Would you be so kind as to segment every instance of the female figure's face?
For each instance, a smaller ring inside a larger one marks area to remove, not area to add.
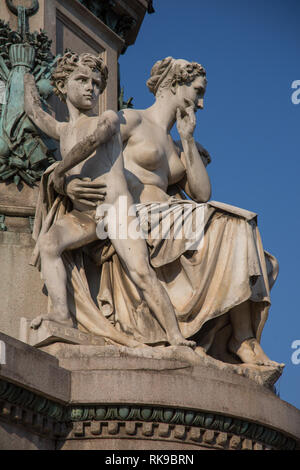
[[[199,109],[203,109],[204,104],[203,103],[204,96],[206,88],[206,78],[203,76],[197,76],[192,82],[185,84],[177,86],[176,94],[178,101],[178,107],[183,111],[188,107],[193,104],[195,112]]]
[[[101,77],[100,72],[95,72],[91,70],[88,66],[79,66],[68,78],[64,86],[64,91],[66,94],[69,101],[78,109],[82,110],[87,111],[92,109],[96,103],[100,93]]]

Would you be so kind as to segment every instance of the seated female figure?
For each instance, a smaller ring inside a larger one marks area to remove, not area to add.
[[[145,229],[150,261],[161,283],[167,292],[175,310],[179,326],[183,336],[197,342],[196,352],[202,354],[209,353],[223,361],[250,363],[256,365],[278,365],[267,357],[260,345],[260,337],[267,317],[270,304],[270,290],[277,276],[278,268],[276,258],[264,252],[256,222],[256,215],[248,211],[220,203],[210,202],[211,186],[206,167],[210,155],[195,141],[193,135],[196,123],[195,112],[203,107],[203,100],[207,83],[205,69],[199,64],[169,57],[156,63],[152,69],[147,85],[156,98],[152,107],[142,110],[127,109],[120,112],[121,131],[125,171],[128,186],[140,215],[150,213],[155,202],[155,210],[160,212],[159,227],[163,225],[164,218],[172,214],[173,228],[181,210],[187,205],[191,219],[200,211],[204,219],[203,236],[197,250],[187,246],[186,239],[179,240],[173,235],[168,238],[152,236],[149,227]],[[100,309],[105,308],[107,317],[122,332],[142,342],[154,345],[166,342],[166,333],[145,302],[141,293],[128,277],[119,261],[116,252],[105,258],[102,263],[100,291],[98,297]],[[78,182],[73,180],[66,189],[71,199],[84,196]],[[181,143],[173,142],[170,132],[176,121]],[[178,187],[177,197],[170,197],[170,188]],[[180,192],[191,198],[184,200]],[[118,285],[118,289],[111,288]]]

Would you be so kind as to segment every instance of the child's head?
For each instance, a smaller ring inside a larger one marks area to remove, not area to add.
[[[57,66],[52,75],[52,84],[54,87],[54,91],[62,101],[66,101],[67,96],[70,100],[71,95],[77,94],[77,99],[80,94],[85,97],[90,99],[97,89],[96,95],[98,95],[102,93],[107,86],[108,70],[101,57],[93,55],[89,53],[78,54],[70,52],[66,52],[63,57],[59,58],[58,61]],[[92,107],[91,99],[89,105],[87,101],[81,103],[83,108],[88,108]]]

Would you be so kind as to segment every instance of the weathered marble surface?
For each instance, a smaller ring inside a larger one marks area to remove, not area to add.
[[[56,330],[58,334],[57,336],[60,342],[55,344],[41,344],[43,350],[59,358],[60,364],[68,369],[77,370],[80,364],[83,369],[88,370],[96,369],[107,370],[114,370],[120,368],[119,363],[119,358],[129,358],[123,361],[125,368],[131,370],[145,368],[151,370],[163,370],[168,368],[177,370],[184,369],[189,370],[206,367],[211,368],[215,371],[225,371],[231,374],[236,374],[247,378],[273,391],[273,386],[280,376],[282,372],[279,367],[261,366],[259,369],[251,364],[232,364],[228,365],[207,355],[200,356],[190,348],[182,346],[173,346],[163,347],[163,346],[140,348],[129,348],[124,346],[102,345],[98,344],[97,346],[91,341],[87,345],[83,340],[78,339],[76,347],[70,347],[65,343],[70,342],[67,338],[63,344],[65,334],[62,326]],[[74,329],[74,345],[76,340],[76,334]],[[38,336],[31,335],[32,340]],[[63,332],[59,339],[59,331]],[[145,366],[142,365],[144,360]]]
[[[97,345],[104,346],[105,342],[104,338],[83,332],[77,329],[73,328],[54,322],[48,321],[44,321],[40,327],[36,330],[35,330],[30,327],[31,321],[25,318],[21,318],[19,339],[24,342],[32,346],[39,347],[43,347],[56,342],[87,345]]]

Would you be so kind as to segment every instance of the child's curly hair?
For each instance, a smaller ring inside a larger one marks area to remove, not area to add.
[[[75,69],[80,65],[87,66],[94,71],[99,71],[101,74],[101,78],[100,95],[104,90],[106,88],[108,76],[108,69],[100,55],[98,56],[88,53],[84,53],[79,55],[68,50],[62,57],[58,59],[57,66],[53,72],[51,78],[51,83],[54,88],[54,93],[61,99],[59,100],[65,101],[65,97],[63,93],[58,89],[57,84],[60,82],[65,83],[68,78]]]

